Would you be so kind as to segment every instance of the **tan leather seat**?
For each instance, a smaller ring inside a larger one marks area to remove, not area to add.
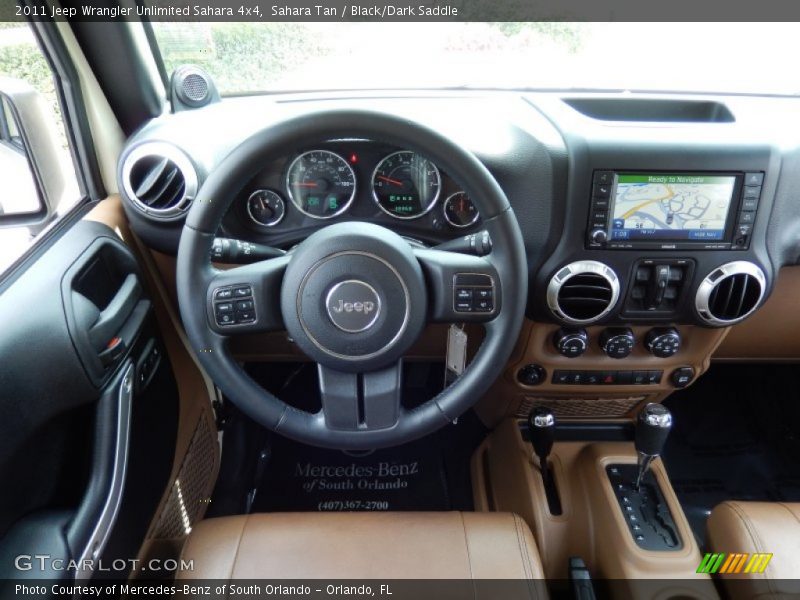
[[[542,567],[530,529],[517,515],[506,513],[409,513],[278,513],[216,518],[200,522],[192,532],[183,548],[183,560],[194,560],[194,570],[180,573],[180,579],[433,579],[500,579],[539,580],[518,587],[524,592],[513,597],[546,598]]]
[[[715,507],[707,522],[709,544],[714,552],[735,553],[769,553],[773,555],[763,573],[720,574],[719,578],[732,598],[784,598],[800,596],[800,515],[800,503],[791,504],[775,502],[749,502],[727,501]]]

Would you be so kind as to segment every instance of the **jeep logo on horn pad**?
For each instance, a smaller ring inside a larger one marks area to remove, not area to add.
[[[331,288],[326,297],[326,306],[328,315],[333,324],[341,330],[350,333],[362,332],[368,329],[375,323],[381,312],[381,300],[376,290],[368,284],[359,280],[347,280],[338,283]]]

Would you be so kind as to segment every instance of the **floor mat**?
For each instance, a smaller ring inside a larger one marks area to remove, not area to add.
[[[663,458],[674,488],[701,547],[705,540],[705,522],[710,511],[717,503],[728,500],[800,501],[800,431],[796,428],[800,414],[800,380],[796,366],[716,365],[694,385],[670,397],[665,403],[673,413],[674,426],[665,448]]]
[[[228,455],[224,451],[220,480],[229,482],[218,487],[211,507],[216,515],[242,513],[245,493],[256,487],[251,512],[314,511],[418,511],[473,510],[469,465],[472,454],[488,432],[474,414],[469,412],[453,424],[419,440],[397,447],[365,453],[349,453],[312,447],[272,434],[250,422],[240,413],[233,416],[237,444],[228,446]],[[319,404],[316,374],[313,365],[279,370],[249,371],[265,388],[274,390],[283,399],[299,408],[314,410]],[[404,370],[404,404],[407,408],[428,400],[441,389],[444,365],[410,364]],[[265,454],[260,465],[256,464],[260,454]]]
[[[449,492],[447,466],[438,439],[426,440],[399,448],[376,451],[362,456],[311,447],[276,438],[271,448],[272,457],[258,490],[253,512],[294,511],[368,511],[449,510],[455,507]]]

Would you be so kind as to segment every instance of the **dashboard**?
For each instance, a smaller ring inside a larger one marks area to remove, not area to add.
[[[442,170],[419,153],[367,140],[352,139],[327,142],[280,157],[266,166],[252,181],[245,185],[222,224],[221,233],[225,237],[287,248],[301,241],[316,229],[333,223],[350,220],[368,221],[388,227],[413,240],[433,244],[480,229],[480,215],[467,194]]]
[[[130,138],[121,156],[118,175],[126,212],[135,231],[150,248],[175,255],[182,225],[196,190],[228,153],[257,129],[307,111],[349,108],[381,110],[424,124],[469,149],[492,174],[508,198],[523,234],[529,270],[527,319],[518,356],[503,378],[523,404],[534,390],[546,400],[568,395],[612,399],[623,407],[633,389],[661,393],[691,383],[703,370],[731,327],[750,318],[769,299],[781,268],[800,263],[800,112],[796,98],[589,93],[450,92],[386,93],[325,93],[233,98],[200,109],[158,117]],[[251,181],[245,181],[217,236],[288,250],[318,229],[335,222],[370,221],[389,228],[417,244],[433,246],[481,233],[481,218],[458,183],[441,166],[426,161],[424,148],[398,148],[384,141],[354,138],[312,141],[271,158]],[[164,164],[164,145],[170,148],[167,171],[181,176],[185,186],[167,194],[141,183],[165,177],[153,164]]]

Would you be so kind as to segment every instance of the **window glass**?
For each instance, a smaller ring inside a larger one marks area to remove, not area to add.
[[[4,86],[29,85],[41,95],[45,108],[45,117],[55,124],[56,164],[43,165],[42,168],[59,170],[66,182],[64,192],[52,200],[53,213],[48,219],[24,225],[10,226],[0,223],[0,274],[32,245],[44,229],[74,206],[81,198],[62,118],[52,72],[29,26],[24,23],[0,23],[0,93]],[[43,205],[26,147],[13,109],[8,98],[3,97],[0,112],[0,210],[1,215],[22,215],[39,212]]]
[[[183,63],[195,63],[209,70],[222,94],[267,91],[362,89],[443,88],[575,89],[650,91],[719,92],[800,95],[800,71],[787,69],[784,61],[775,58],[800,56],[800,23],[669,23],[665,22],[579,23],[554,22],[498,23],[461,22],[224,23],[154,22],[153,27],[168,72]]]

